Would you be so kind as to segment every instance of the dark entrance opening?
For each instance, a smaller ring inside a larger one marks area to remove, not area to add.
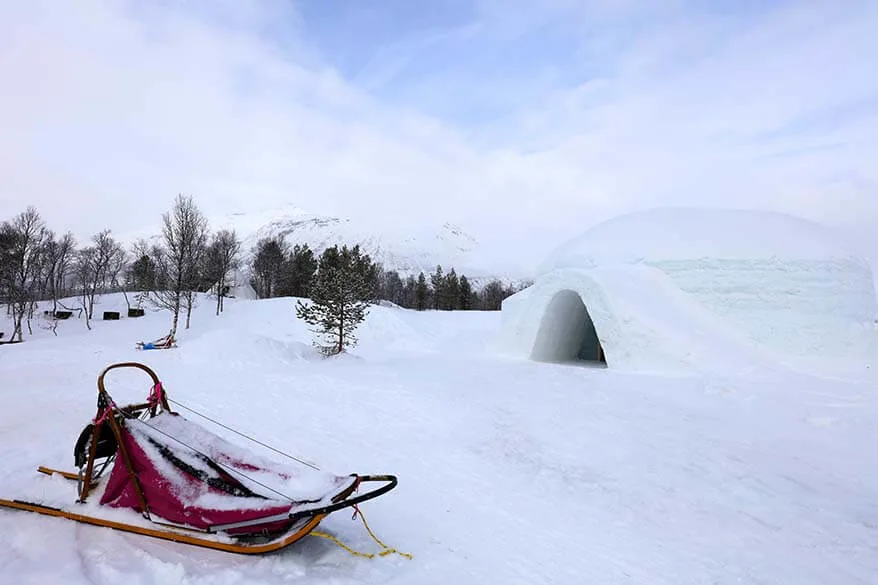
[[[596,365],[606,365],[606,359],[593,322],[579,294],[571,290],[558,291],[551,300],[543,316],[531,356],[535,361],[554,362],[590,362]]]

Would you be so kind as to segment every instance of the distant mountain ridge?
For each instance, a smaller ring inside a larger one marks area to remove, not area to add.
[[[316,214],[291,206],[281,209],[247,213],[238,213],[210,220],[211,229],[234,228],[242,242],[242,257],[248,263],[258,241],[265,238],[283,238],[287,245],[306,244],[318,255],[333,245],[358,245],[386,270],[396,270],[404,280],[408,276],[417,277],[422,270],[428,276],[439,264],[446,273],[452,268],[460,275],[466,275],[477,288],[494,279],[513,285],[521,283],[525,278],[519,275],[493,270],[479,261],[480,243],[476,238],[457,225],[447,222],[430,229],[422,228],[416,232],[397,228],[393,230],[376,229],[365,222],[358,222],[348,218]]]
[[[241,241],[242,276],[246,277],[249,272],[248,265],[258,241],[264,238],[282,237],[290,249],[296,244],[306,244],[318,255],[333,245],[358,245],[376,262],[382,264],[385,270],[396,270],[404,280],[408,276],[417,277],[422,270],[428,277],[439,265],[446,274],[453,267],[457,274],[466,276],[476,290],[492,280],[498,280],[507,286],[519,286],[531,276],[494,268],[483,258],[480,241],[461,227],[450,222],[438,223],[434,226],[415,225],[412,230],[402,226],[384,230],[365,221],[311,212],[293,205],[287,205],[282,207],[232,213],[207,217],[210,230],[234,229]],[[157,225],[126,234],[119,239],[127,245],[141,238],[158,244],[162,225]]]

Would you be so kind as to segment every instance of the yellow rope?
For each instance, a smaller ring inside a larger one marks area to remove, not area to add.
[[[317,531],[311,531],[310,535],[330,540],[354,556],[362,557],[371,559],[375,557],[376,554],[359,552],[342,543],[338,538],[329,534]]]
[[[378,556],[382,557],[392,554],[396,554],[413,560],[413,555],[408,553],[402,552],[394,548],[389,547],[380,540],[374,533],[368,525],[361,511],[355,505],[355,516],[359,515],[367,531],[374,541],[381,546],[383,550],[378,554],[360,552],[355,550],[341,542],[337,537],[323,532],[315,531],[310,532],[311,535],[329,540],[333,542],[351,554],[355,556],[372,559]]]

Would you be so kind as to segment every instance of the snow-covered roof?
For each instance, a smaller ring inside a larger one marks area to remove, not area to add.
[[[539,274],[559,268],[587,268],[596,266],[668,260],[701,259],[754,259],[817,260],[858,259],[858,255],[841,241],[839,236],[825,226],[785,214],[761,211],[687,208],[660,208],[620,216],[600,224],[556,248],[538,269]]]

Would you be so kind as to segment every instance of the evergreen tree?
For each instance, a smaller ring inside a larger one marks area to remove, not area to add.
[[[402,306],[407,309],[416,308],[416,281],[413,275],[408,275],[403,286],[402,299]]]
[[[442,282],[442,288],[440,292],[442,309],[447,310],[454,310],[458,308],[459,295],[460,287],[459,280],[454,268],[452,267],[450,271],[446,276]]]
[[[307,244],[300,245],[296,244],[291,252],[289,262],[290,295],[297,297],[308,297],[318,266],[318,261],[313,252]]]
[[[443,288],[444,280],[443,271],[441,265],[437,265],[435,272],[430,275],[431,281],[433,298],[432,301],[432,306],[434,310],[438,310],[440,308],[441,300],[441,292]]]
[[[470,310],[474,304],[474,294],[469,281],[465,275],[461,275],[459,283],[458,298],[458,307],[462,310]]]
[[[253,277],[251,283],[259,298],[270,298],[278,295],[278,290],[281,285],[282,269],[285,259],[285,246],[282,238],[264,238],[257,242],[256,251],[252,264],[252,271]]]
[[[359,268],[365,276],[366,281],[370,291],[367,300],[372,302],[377,301],[380,297],[380,285],[382,280],[383,268],[380,264],[372,262],[371,258],[366,254],[361,254],[357,262]]]
[[[404,284],[399,274],[396,270],[382,272],[379,298],[390,301],[400,306],[405,306]]]
[[[145,302],[153,291],[159,290],[161,274],[154,258],[158,256],[158,252],[150,248],[149,243],[144,239],[139,239],[134,244],[132,250],[132,256],[135,260],[128,267],[125,273],[126,287],[138,293],[135,297],[138,307]]]
[[[484,310],[491,311],[500,310],[503,299],[507,296],[507,291],[499,280],[494,279],[487,284],[482,290],[480,295],[481,305]]]
[[[353,332],[365,318],[368,306],[374,297],[373,289],[375,269],[368,255],[362,253],[357,245],[352,248],[334,246],[325,250],[320,258],[316,276],[311,289],[311,303],[307,305],[301,301],[297,302],[296,315],[317,328],[311,330],[319,336],[314,343],[324,355],[329,356],[341,353],[358,342]]]
[[[423,311],[428,307],[429,293],[429,289],[424,272],[422,270],[419,275],[415,289],[415,308],[419,311]]]
[[[132,263],[127,272],[127,282],[129,287],[136,291],[149,291],[154,290],[156,281],[156,265],[152,258],[147,255],[143,255]]]

